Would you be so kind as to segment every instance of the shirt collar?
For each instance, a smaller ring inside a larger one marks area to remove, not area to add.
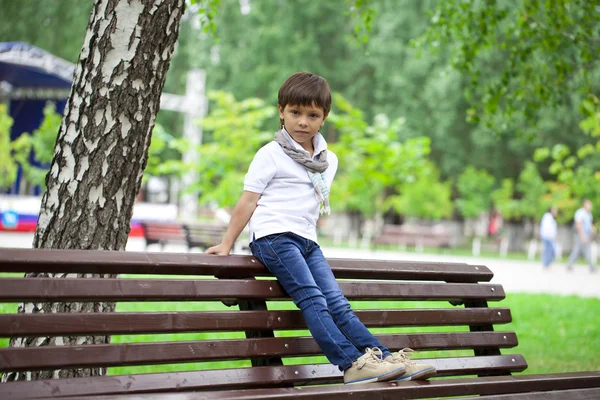
[[[327,142],[319,131],[313,138],[313,142],[314,152],[313,156],[315,156],[326,150],[327,150]],[[304,152],[308,154],[308,152],[291,137],[285,128],[282,128],[282,133],[296,149]]]

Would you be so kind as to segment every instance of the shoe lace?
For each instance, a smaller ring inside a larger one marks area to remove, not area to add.
[[[365,354],[357,360],[359,369],[362,369],[366,364],[371,363],[383,363],[383,352],[379,348],[375,347],[373,348],[365,348]]]
[[[411,365],[416,365],[415,361],[409,359],[413,356],[414,350],[413,350],[409,348],[404,348],[396,353],[397,357],[404,364],[408,366]]]

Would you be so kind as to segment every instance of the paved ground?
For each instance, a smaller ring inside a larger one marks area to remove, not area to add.
[[[567,295],[575,295],[600,298],[600,272],[591,275],[588,268],[582,265],[576,266],[574,272],[567,272],[564,264],[560,263],[553,265],[550,271],[543,271],[540,262],[519,261],[433,254],[423,254],[387,251],[353,250],[347,249],[325,248],[324,252],[327,257],[344,258],[405,260],[451,262],[462,262],[479,265],[484,265],[490,268],[495,274],[493,281],[503,285],[507,293],[523,292],[528,293],[545,293]],[[26,248],[31,247],[33,234],[14,233],[10,234],[0,232],[0,247],[15,247]],[[127,246],[127,251],[144,251],[144,240],[140,238],[131,238]],[[167,246],[166,251],[172,252],[185,251],[185,246]],[[158,247],[156,246],[150,251],[158,251]]]

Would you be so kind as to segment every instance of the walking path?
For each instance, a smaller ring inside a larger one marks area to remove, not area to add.
[[[580,265],[576,266],[573,272],[567,272],[564,263],[554,264],[549,271],[542,270],[541,262],[485,258],[465,256],[456,256],[437,254],[425,254],[379,250],[375,251],[355,249],[324,248],[324,252],[327,257],[368,259],[453,262],[461,262],[478,265],[484,265],[491,269],[495,275],[492,281],[503,285],[507,294],[514,293],[543,293],[565,295],[575,295],[600,298],[600,272],[591,274],[586,266]],[[31,247],[33,234],[0,232],[0,247],[12,247],[27,248]],[[127,247],[127,251],[144,251],[144,240],[140,238],[130,238]],[[169,245],[165,247],[167,252],[186,252],[185,246]],[[150,251],[158,251],[158,246],[150,247]]]

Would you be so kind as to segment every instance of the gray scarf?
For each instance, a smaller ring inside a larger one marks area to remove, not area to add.
[[[325,182],[323,174],[327,169],[329,165],[327,161],[327,150],[321,151],[315,158],[317,159],[312,158],[303,151],[296,148],[284,134],[283,129],[275,133],[274,139],[282,148],[287,155],[293,160],[302,165],[306,168],[309,177],[314,185],[317,199],[320,203],[320,214],[330,214],[329,195],[329,189]]]

